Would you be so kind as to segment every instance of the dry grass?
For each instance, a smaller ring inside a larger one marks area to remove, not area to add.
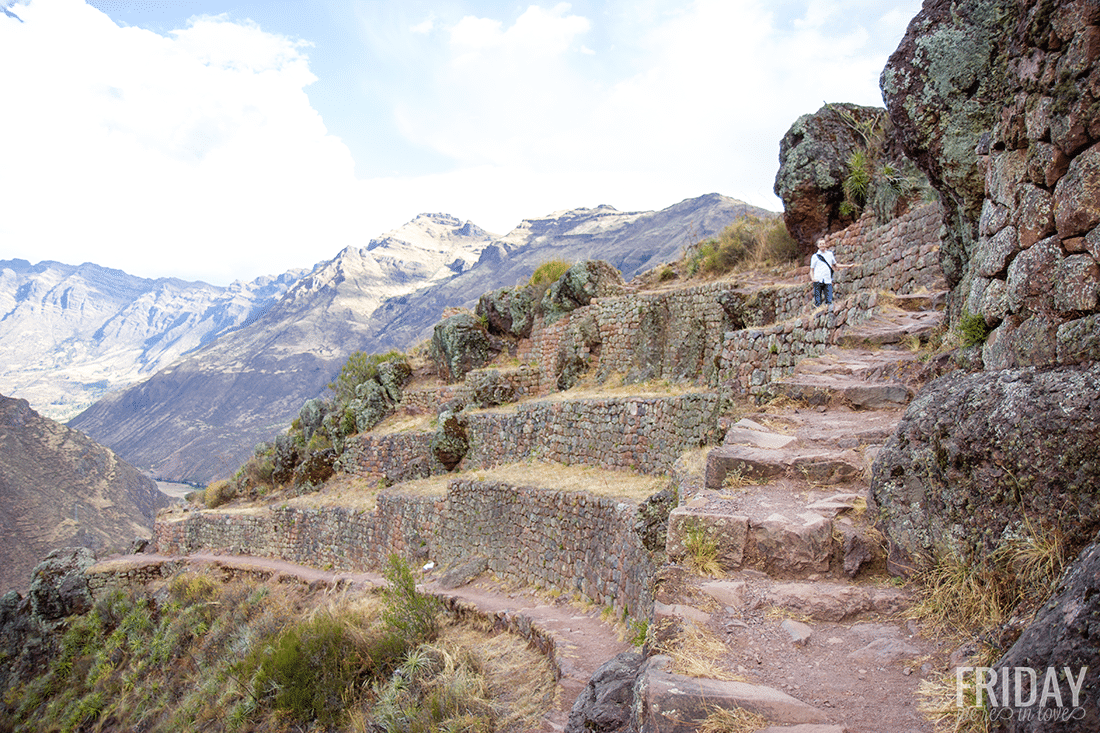
[[[287,500],[286,504],[291,506],[306,507],[337,506],[372,512],[376,507],[379,490],[378,482],[363,477],[346,474],[338,474],[323,485],[318,491],[309,493]]]
[[[963,707],[958,704],[958,681],[955,670],[951,669],[945,673],[921,681],[917,689],[918,709],[934,726],[936,733],[987,733],[990,729],[989,708],[976,706],[976,689],[972,679],[963,689]],[[996,661],[997,655],[993,648],[986,645],[981,648],[979,659],[972,661],[975,666],[991,666]]]
[[[710,631],[688,620],[675,636],[659,645],[656,651],[671,658],[670,672],[690,677],[718,679],[730,681],[744,681],[743,677],[729,672],[722,662],[729,654],[728,646]]]
[[[719,577],[722,573],[722,568],[718,560],[718,542],[707,534],[705,527],[697,524],[686,529],[683,542],[687,555],[687,563],[692,571],[700,575],[708,577]]]
[[[403,414],[399,412],[389,416],[369,431],[373,435],[388,435],[400,433],[419,432],[432,432],[433,415],[427,414],[413,415]]]
[[[625,471],[610,471],[593,467],[534,462],[511,464],[460,475],[478,480],[497,481],[511,485],[550,489],[565,492],[584,492],[598,496],[640,501],[664,489],[669,481],[665,476],[651,476]]]
[[[964,557],[956,552],[945,551],[918,574],[916,580],[922,600],[906,614],[927,623],[935,633],[958,638],[971,638],[1001,625],[1021,608],[1038,607],[1053,593],[1067,563],[1066,548],[1058,528],[1042,529],[1025,519],[1019,536],[1012,538],[988,556]]]
[[[769,721],[764,717],[741,708],[728,709],[722,708],[714,708],[698,728],[699,733],[753,733],[769,726]]]

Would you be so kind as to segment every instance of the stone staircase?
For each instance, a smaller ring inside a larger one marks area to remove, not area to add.
[[[936,646],[898,618],[911,599],[885,575],[883,537],[874,529],[869,490],[870,464],[889,438],[918,385],[924,365],[915,350],[941,324],[941,294],[900,298],[859,325],[843,328],[822,355],[799,361],[790,375],[770,384],[771,402],[729,424],[722,445],[708,451],[702,467],[682,469],[680,504],[670,514],[666,548],[670,563],[663,571],[655,596],[653,643],[660,649],[673,647],[689,627],[723,643],[726,651],[716,661],[717,679],[703,681],[670,672],[668,660],[650,672],[655,684],[643,685],[653,710],[685,709],[687,698],[705,697],[712,706],[744,707],[780,725],[768,731],[931,731],[930,724],[916,712],[914,689]],[[692,569],[705,549],[713,551],[717,565],[707,577]],[[682,714],[678,720],[661,719],[654,731],[692,731]],[[893,697],[871,704],[863,689],[877,686]],[[821,309],[814,317],[827,321],[831,314]]]

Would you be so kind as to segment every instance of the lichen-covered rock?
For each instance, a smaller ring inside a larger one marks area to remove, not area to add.
[[[56,549],[35,567],[28,595],[33,613],[37,618],[45,622],[57,621],[67,616],[86,612],[92,608],[93,599],[84,574],[85,570],[97,562],[94,553],[86,547]]]
[[[413,370],[407,359],[403,358],[385,360],[378,364],[378,370],[377,381],[384,389],[389,400],[394,403],[400,402],[404,388],[412,378]]]
[[[949,315],[955,321],[967,310],[981,313],[993,328],[986,368],[1066,363],[1054,337],[1063,325],[1100,310],[1093,296],[1095,280],[1090,262],[1067,257],[1086,253],[1100,266],[1100,253],[1088,247],[1100,237],[1100,4],[1090,0],[930,0],[914,19],[880,79],[886,105],[904,151],[925,171],[944,204],[947,236],[940,249],[940,261],[952,293]],[[1008,295],[1005,301],[983,300],[974,291]]]
[[[467,421],[461,407],[451,406],[444,408],[437,417],[438,427],[432,438],[430,448],[433,459],[443,466],[448,471],[453,470],[465,456],[469,449],[469,437],[467,431]]]
[[[555,322],[574,310],[590,303],[593,298],[622,294],[624,287],[622,276],[616,268],[606,262],[597,260],[586,260],[573,265],[554,283],[545,291],[540,304],[540,309],[547,324]]]
[[[469,313],[460,313],[447,318],[435,326],[431,343],[431,356],[439,375],[449,381],[461,381],[469,371],[488,364],[505,347],[499,338],[491,336],[485,323]]]
[[[1094,672],[1100,668],[1100,650],[1096,642],[1096,629],[1100,627],[1100,543],[1095,542],[1083,552],[1067,573],[1054,596],[1038,613],[1016,642],[994,666],[995,675],[992,689],[997,701],[992,708],[1005,708],[990,718],[996,722],[992,730],[1008,733],[1036,733],[1054,730],[1066,733],[1089,733],[1100,729],[1100,676]],[[1054,670],[1058,699],[1047,677],[1049,670]]]
[[[990,100],[1004,100],[1008,60],[1004,50],[1012,24],[1009,3],[1004,0],[930,0],[910,23],[906,34],[882,73],[880,84],[895,132],[909,157],[918,165],[941,195],[950,233],[941,250],[941,261],[948,283],[953,287],[962,280],[967,260],[977,238],[976,229],[985,196],[985,175],[975,151],[984,133],[991,131],[1003,106]]]
[[[784,204],[784,221],[790,233],[807,252],[818,238],[854,223],[854,215],[842,216],[839,205],[844,201],[843,182],[848,172],[847,161],[852,153],[863,147],[864,141],[843,115],[848,115],[858,124],[877,125],[885,116],[885,109],[845,104],[826,104],[815,113],[801,116],[784,135],[780,143],[779,168],[773,189]]]
[[[516,387],[496,369],[491,369],[473,372],[467,377],[466,384],[472,388],[474,401],[478,406],[489,407],[514,402],[517,397]]]
[[[873,466],[872,494],[879,508],[881,524],[891,542],[891,567],[896,572],[916,567],[920,559],[948,550],[966,553],[996,549],[1007,539],[1025,532],[1027,522],[1033,527],[1058,527],[1070,547],[1080,547],[1092,539],[1100,524],[1100,363],[1085,368],[1013,369],[996,372],[952,373],[929,384],[910,405],[894,436],[878,454]]]
[[[569,323],[559,342],[557,357],[557,376],[556,383],[559,390],[567,390],[574,386],[589,370],[593,357],[598,354],[601,342],[598,325],[593,313],[585,313],[579,317],[575,316]]]
[[[272,474],[272,480],[276,485],[289,483],[292,479],[294,470],[304,457],[305,451],[304,441],[301,434],[285,433],[276,437],[272,454],[273,469]]]
[[[306,401],[300,409],[298,418],[300,427],[307,441],[312,437],[315,432],[321,428],[325,417],[327,413],[327,408],[324,400],[318,398],[314,398]]]
[[[357,432],[365,432],[374,427],[384,419],[394,412],[394,403],[385,387],[380,382],[370,379],[356,386],[356,398],[349,402],[347,408],[354,416]]]
[[[475,309],[475,315],[486,320],[490,333],[515,338],[526,338],[530,336],[534,320],[536,302],[529,287],[518,287],[516,288],[502,288],[482,295]]]
[[[336,473],[333,466],[337,456],[335,450],[331,448],[311,452],[293,471],[293,481],[296,486],[319,486]]]

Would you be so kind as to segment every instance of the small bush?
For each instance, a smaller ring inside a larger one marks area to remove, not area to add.
[[[206,487],[204,494],[204,502],[207,507],[212,509],[222,505],[236,498],[236,487],[228,480],[222,479],[213,482]]]
[[[992,329],[987,324],[983,316],[979,314],[972,314],[968,312],[964,312],[959,321],[956,330],[966,347],[975,346],[984,344]]]
[[[799,255],[797,243],[791,236],[780,218],[764,219],[746,215],[726,227],[717,238],[704,241],[689,248],[685,255],[685,269],[689,276],[702,275],[721,275],[742,267],[758,268],[788,263],[796,260]]]
[[[564,260],[551,260],[542,263],[535,269],[527,285],[535,287],[542,286],[547,286],[559,280],[572,265],[572,263]]]
[[[721,574],[721,567],[718,561],[718,546],[716,541],[708,535],[705,528],[698,523],[686,529],[684,545],[688,555],[688,563],[692,570],[700,575],[717,576]]]
[[[327,386],[334,394],[336,402],[341,405],[345,405],[356,398],[356,388],[361,384],[369,380],[377,379],[379,372],[378,366],[387,361],[407,361],[406,355],[398,351],[391,351],[384,354],[370,354],[360,351],[356,351],[349,356],[336,379]]]

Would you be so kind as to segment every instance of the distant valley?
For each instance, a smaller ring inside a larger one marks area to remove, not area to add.
[[[471,306],[483,292],[525,281],[539,264],[549,259],[604,259],[621,270],[625,279],[679,257],[684,247],[716,234],[741,215],[776,216],[771,212],[713,193],[654,212],[621,212],[607,206],[570,210],[527,221],[502,237],[446,214],[425,214],[359,248],[350,247],[307,271],[287,273],[221,289],[199,283],[142,280],[109,270],[126,288],[77,283],[104,268],[10,261],[0,263],[0,308],[5,314],[0,329],[0,390],[25,398],[48,413],[64,418],[82,402],[105,395],[69,423],[160,479],[201,484],[233,471],[257,444],[284,430],[305,400],[322,394],[350,352],[404,349],[425,339],[446,307]],[[36,317],[45,336],[33,336]],[[33,279],[32,270],[49,272]]]

